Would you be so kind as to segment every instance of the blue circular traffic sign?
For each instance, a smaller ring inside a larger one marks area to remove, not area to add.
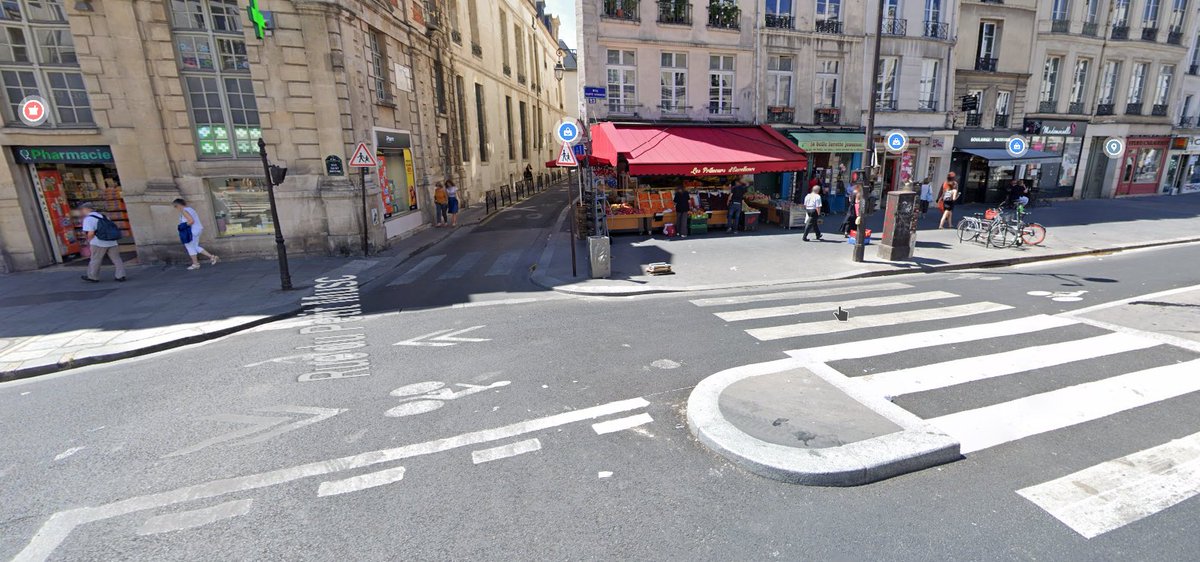
[[[1028,141],[1024,138],[1020,136],[1012,136],[1006,142],[1005,147],[1008,154],[1013,157],[1020,157],[1025,155],[1029,151]]]
[[[1125,150],[1125,142],[1123,139],[1116,137],[1110,137],[1105,141],[1103,149],[1105,153],[1109,158],[1114,159],[1121,157]]]
[[[555,135],[561,142],[573,144],[578,141],[580,134],[579,126],[574,120],[568,119],[564,119],[559,123],[555,129]]]
[[[886,147],[889,152],[898,153],[903,152],[908,146],[909,140],[906,133],[900,130],[891,130],[885,136],[885,143]]]

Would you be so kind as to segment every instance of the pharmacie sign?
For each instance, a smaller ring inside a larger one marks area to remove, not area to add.
[[[115,163],[110,147],[106,146],[15,146],[13,151],[16,162],[22,164],[56,163],[71,164],[90,164]]]

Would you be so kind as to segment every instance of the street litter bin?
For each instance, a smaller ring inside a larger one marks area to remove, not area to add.
[[[608,278],[611,274],[611,248],[609,236],[589,236],[588,241],[591,275],[592,278]]]

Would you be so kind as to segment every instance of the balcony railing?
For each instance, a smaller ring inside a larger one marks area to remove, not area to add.
[[[926,112],[936,112],[938,109],[938,104],[937,100],[918,100],[918,110]]]
[[[640,21],[639,8],[639,0],[606,0],[603,6],[602,17],[604,18],[635,22]]]
[[[1068,114],[1083,115],[1085,110],[1083,102],[1070,102],[1068,108]]]
[[[767,123],[794,123],[795,112],[794,108],[790,106],[767,106]]]
[[[795,17],[789,14],[766,14],[764,23],[766,28],[787,29],[794,29]]]
[[[471,51],[474,56],[481,57],[483,53],[482,48],[480,44],[472,41],[471,46]]]
[[[980,127],[982,123],[982,117],[983,117],[981,113],[966,113],[965,126],[968,127]]]
[[[1115,104],[1111,103],[1098,103],[1096,110],[1096,115],[1101,116],[1110,116],[1115,114]]]
[[[1070,20],[1064,19],[1051,19],[1051,33],[1070,33]]]
[[[692,108],[673,101],[662,101],[659,107],[662,112],[664,118],[685,118],[687,114]]]
[[[1043,100],[1039,102],[1039,113],[1057,113],[1057,100]]]
[[[1128,103],[1125,110],[1125,115],[1141,115],[1143,111],[1143,104],[1139,102],[1137,103]]]
[[[882,32],[884,35],[899,36],[905,36],[907,33],[907,19],[893,19],[884,19],[883,24]]]
[[[460,31],[456,30],[451,30],[451,40],[460,45],[462,44],[462,36]]]
[[[923,36],[927,38],[941,39],[943,40],[948,38],[949,23],[932,21],[925,21],[924,24]]]
[[[840,123],[841,112],[839,108],[829,107],[823,107],[814,109],[813,123],[821,125],[835,125]]]
[[[678,25],[692,25],[692,5],[680,2],[668,1],[658,2],[658,10],[657,23],[661,24]]]
[[[1167,44],[1177,45],[1181,45],[1183,36],[1183,29],[1177,26],[1172,28],[1168,31],[1167,40]]]
[[[1084,22],[1081,31],[1082,35],[1093,37],[1097,37],[1098,35],[1099,27],[1098,23],[1094,22]]]
[[[606,104],[609,114],[618,114],[635,115],[639,110],[642,104],[632,103],[623,103],[618,100],[608,100]]]
[[[882,111],[897,111],[897,99],[878,99],[876,106],[877,110]]]
[[[835,19],[826,19],[824,20],[817,20],[815,24],[815,31],[819,33],[836,34],[842,34],[844,30],[844,26],[843,22]]]
[[[718,102],[710,102],[708,108],[708,113],[713,116],[730,117],[734,115],[738,108]]]
[[[1005,129],[1009,127],[1010,117],[1008,114],[999,113],[994,116],[993,123],[993,127],[999,129]]]
[[[522,85],[526,84],[527,80],[526,74],[518,73],[517,78],[518,83]]]
[[[1196,124],[1196,117],[1194,116],[1191,117],[1185,116],[1179,118],[1178,127],[1181,128],[1193,128]]]
[[[731,30],[740,30],[740,25],[739,21],[741,14],[737,4],[712,0],[708,6],[708,27],[716,29]]]
[[[1127,40],[1129,37],[1129,26],[1125,23],[1117,23],[1112,26],[1111,33],[1111,39],[1116,40]]]
[[[504,63],[503,68],[503,73],[508,76],[512,76],[512,69],[510,65]]]
[[[996,72],[998,63],[998,59],[993,57],[980,57],[976,59],[975,70],[987,72]]]
[[[1169,106],[1166,104],[1154,104],[1151,109],[1151,116],[1162,117],[1168,115]]]
[[[1152,42],[1156,41],[1159,33],[1159,29],[1152,27],[1150,28],[1142,28],[1141,39],[1144,41],[1148,41]]]

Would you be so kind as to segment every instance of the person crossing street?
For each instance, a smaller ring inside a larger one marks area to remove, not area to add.
[[[815,233],[817,241],[822,241],[823,237],[819,227],[822,207],[821,187],[819,185],[811,187],[811,193],[804,198],[804,205],[806,212],[806,216],[805,227],[802,240],[808,243],[810,233]]]

